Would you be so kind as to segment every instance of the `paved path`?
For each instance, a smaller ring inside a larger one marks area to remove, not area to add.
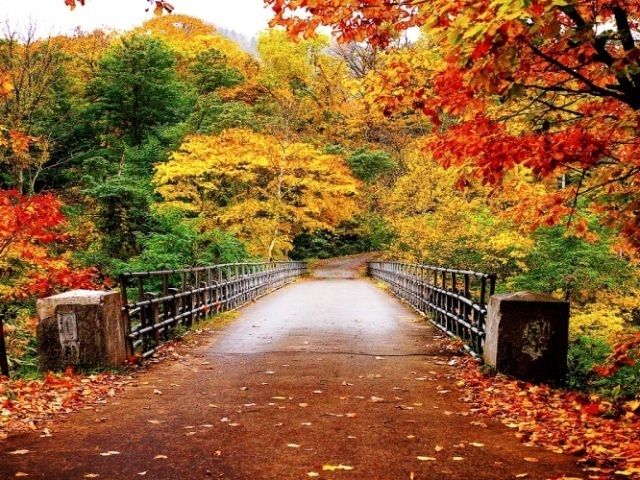
[[[84,411],[52,426],[53,436],[20,435],[0,444],[0,479],[14,478],[17,472],[29,473],[28,478],[65,479],[226,479],[230,480],[345,479],[371,480],[448,479],[456,480],[509,479],[525,473],[529,479],[568,477],[583,478],[571,457],[521,445],[504,425],[470,416],[452,377],[451,358],[437,351],[434,342],[435,332],[409,309],[367,280],[356,278],[353,270],[362,263],[362,257],[323,263],[313,277],[287,287],[243,309],[237,319],[224,330],[210,335],[205,345],[178,361],[157,364],[100,411]],[[9,455],[17,449],[30,450],[26,455]],[[538,463],[526,462],[524,458],[538,458]]]

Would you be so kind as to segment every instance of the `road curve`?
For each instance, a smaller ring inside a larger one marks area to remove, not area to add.
[[[155,480],[226,479],[230,480],[345,479],[371,480],[448,479],[457,480],[510,479],[526,473],[528,480],[567,477],[582,478],[573,458],[521,445],[502,424],[471,416],[455,383],[453,364],[456,359],[437,350],[434,330],[402,303],[357,273],[366,257],[360,256],[320,263],[313,276],[284,288],[242,309],[237,319],[224,330],[210,333],[206,342],[186,357],[154,366],[112,402],[99,410],[87,411],[52,425],[53,436],[20,435],[0,444],[0,479],[14,478],[17,473],[28,473],[28,477],[61,480],[92,478],[120,480],[144,478]],[[20,449],[30,451],[24,455],[9,454]]]

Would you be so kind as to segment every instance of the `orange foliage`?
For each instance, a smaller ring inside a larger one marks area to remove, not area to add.
[[[433,0],[425,3],[411,0],[330,0],[319,2],[304,0],[266,0],[276,14],[272,24],[284,25],[293,36],[310,36],[320,24],[329,26],[340,41],[365,41],[380,47],[393,46],[400,33],[419,25],[434,44],[430,48],[441,55],[441,67],[415,65],[412,58],[401,59],[387,69],[389,81],[379,93],[381,109],[388,115],[408,106],[429,116],[437,127],[445,120],[456,127],[432,133],[429,147],[444,165],[459,165],[471,159],[475,176],[498,187],[515,167],[524,166],[532,169],[532,183],[545,182],[547,195],[537,197],[543,204],[522,199],[529,211],[547,211],[541,225],[572,221],[576,233],[586,236],[586,222],[580,220],[579,205],[602,217],[604,224],[621,232],[627,244],[620,247],[627,251],[640,252],[640,137],[640,53],[634,33],[640,20],[640,2],[607,0],[564,2],[549,0],[491,2],[487,0]],[[415,74],[427,77],[416,83]],[[464,188],[468,179],[458,183]]]
[[[64,255],[52,255],[46,245],[65,242],[68,238],[61,229],[66,219],[60,211],[60,202],[50,194],[44,194],[31,197],[24,196],[14,190],[0,190],[0,297],[5,301],[17,298],[25,298],[33,295],[47,296],[59,289],[88,288],[97,288],[92,279],[96,276],[94,269],[75,270]]]
[[[528,445],[543,446],[555,452],[579,455],[581,464],[590,472],[589,478],[602,480],[613,477],[614,473],[627,476],[640,472],[640,405],[638,401],[625,402],[618,416],[612,415],[617,412],[617,407],[596,395],[587,395],[553,388],[547,385],[537,385],[507,378],[501,375],[493,376],[481,372],[475,363],[465,361],[460,373],[461,383],[465,393],[465,400],[469,405],[471,412],[499,419],[514,431],[517,436]],[[473,422],[480,426],[487,426],[479,422]]]

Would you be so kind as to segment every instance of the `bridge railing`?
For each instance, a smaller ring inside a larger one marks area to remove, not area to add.
[[[451,336],[460,337],[465,343],[468,350],[477,355],[482,355],[485,335],[485,320],[487,312],[487,303],[490,296],[494,294],[496,278],[495,274],[491,274],[423,265],[388,261],[368,262],[368,275],[386,284],[396,296],[403,299],[418,311],[428,316],[433,324]]]
[[[129,343],[128,350],[131,355],[140,350],[145,358],[150,355],[172,334],[172,330],[179,326],[190,327],[194,322],[211,314],[233,310],[256,298],[266,294],[291,282],[306,272],[307,266],[305,262],[264,262],[260,263],[236,263],[184,269],[146,272],[130,272],[120,275],[120,282],[123,306],[122,310]]]

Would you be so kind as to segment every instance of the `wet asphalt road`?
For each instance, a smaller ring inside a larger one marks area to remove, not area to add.
[[[434,330],[412,311],[370,281],[357,277],[364,256],[322,263],[314,276],[278,291],[242,309],[238,318],[224,330],[207,334],[202,345],[174,361],[155,365],[104,408],[89,410],[52,424],[53,437],[41,438],[36,434],[16,436],[0,445],[0,479],[16,478],[17,473],[27,473],[29,478],[64,479],[226,479],[230,480],[341,479],[379,480],[442,479],[509,479],[527,473],[526,479],[558,478],[562,475],[584,479],[573,458],[522,445],[505,426],[470,415],[455,381],[452,357],[437,351]],[[9,455],[17,449],[30,450],[26,455]]]

